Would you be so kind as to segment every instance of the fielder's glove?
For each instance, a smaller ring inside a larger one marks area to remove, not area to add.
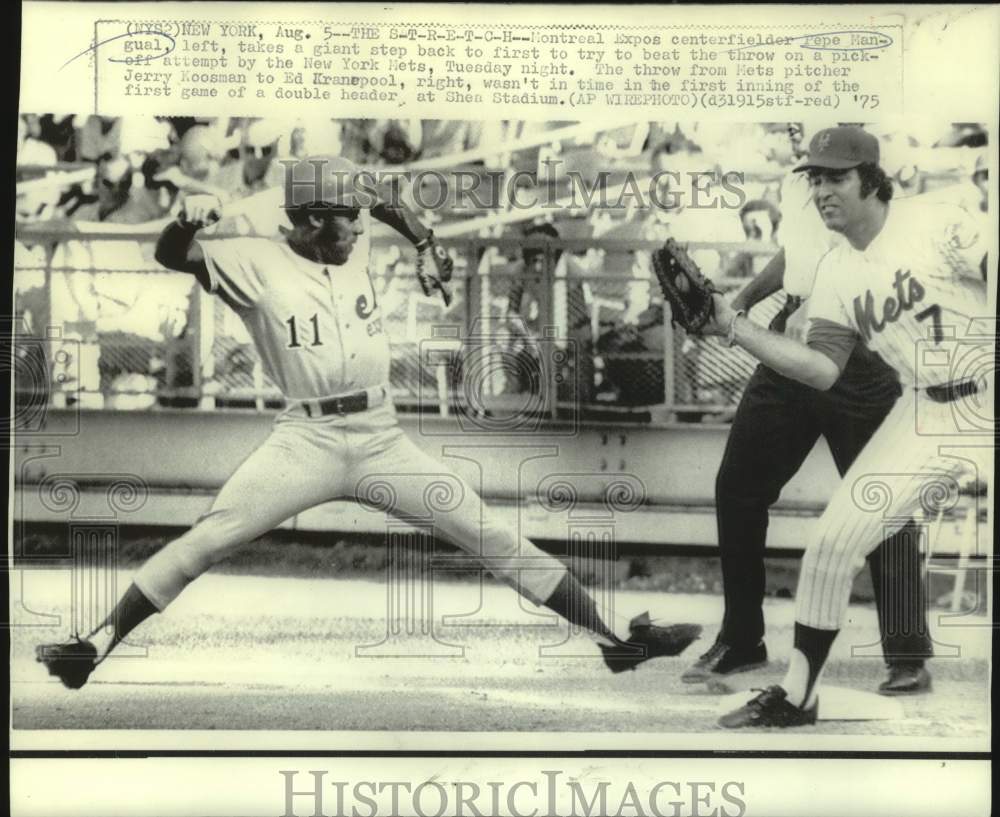
[[[667,239],[663,247],[652,254],[652,264],[665,299],[671,305],[671,322],[682,326],[688,334],[697,336],[714,317],[713,295],[720,292],[709,279],[705,277],[684,249],[672,239]]]
[[[416,245],[417,252],[416,269],[417,278],[426,296],[432,296],[435,289],[439,290],[446,306],[450,305],[452,300],[450,289],[446,285],[452,278],[454,264],[447,251],[436,242],[432,232],[422,241]]]

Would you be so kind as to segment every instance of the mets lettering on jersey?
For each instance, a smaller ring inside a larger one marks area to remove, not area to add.
[[[938,384],[942,371],[917,366],[915,353],[918,342],[940,345],[960,339],[968,332],[971,321],[985,316],[986,292],[980,265],[984,252],[974,217],[958,206],[926,204],[916,197],[891,203],[884,227],[864,251],[855,249],[846,242],[839,243],[820,261],[815,288],[809,302],[809,318],[815,323],[827,321],[848,328],[899,372],[901,381],[921,387]]]
[[[369,270],[369,244],[367,232],[360,236],[348,261],[341,266],[319,264],[301,257],[284,242],[260,238],[242,238],[200,241],[211,279],[210,291],[218,294],[242,319],[262,359],[266,373],[289,399],[311,399],[353,392],[388,382],[390,352]]]
[[[866,292],[863,305],[860,296],[855,297],[853,302],[855,322],[866,342],[871,340],[873,333],[882,331],[888,323],[898,320],[903,311],[913,309],[914,305],[922,301],[926,292],[918,280],[912,277],[909,270],[905,271],[897,269],[894,279],[894,294],[886,298],[882,307],[881,320],[876,316],[875,297],[870,289]],[[937,309],[936,305],[929,308]]]

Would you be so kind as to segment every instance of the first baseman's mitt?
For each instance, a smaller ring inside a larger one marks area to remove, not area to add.
[[[688,334],[697,335],[715,314],[712,295],[719,292],[712,282],[702,274],[698,267],[683,248],[674,239],[667,239],[663,247],[652,254],[652,264],[665,299],[671,304],[671,322],[682,326]]]

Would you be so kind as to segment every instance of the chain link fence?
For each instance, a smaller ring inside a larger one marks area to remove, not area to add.
[[[397,407],[415,411],[533,412],[555,419],[569,411],[596,419],[694,419],[728,413],[734,407],[755,364],[750,355],[712,339],[691,339],[671,327],[648,262],[650,246],[588,240],[475,238],[447,242],[457,252],[452,305],[424,296],[415,277],[413,249],[396,241],[374,237],[370,271],[392,353],[390,380]],[[271,410],[284,406],[282,394],[268,377],[240,319],[219,300],[203,292],[191,276],[165,271],[151,259],[156,236],[63,234],[34,228],[19,232],[14,266],[15,314],[12,342],[17,401],[64,406],[122,409],[182,408]],[[719,256],[765,260],[776,248],[752,243],[718,246]],[[780,293],[755,307],[750,316],[765,326],[780,308]],[[741,287],[747,278],[722,279],[723,288]]]

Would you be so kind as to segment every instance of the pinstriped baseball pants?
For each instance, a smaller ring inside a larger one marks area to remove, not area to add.
[[[992,455],[991,444],[981,436],[971,439],[958,433],[955,416],[967,410],[966,417],[980,411],[963,404],[967,397],[950,403],[937,403],[921,392],[908,387],[870,441],[845,475],[818,522],[803,558],[796,597],[796,621],[818,629],[836,630],[842,627],[855,575],[864,566],[866,557],[886,538],[906,524],[909,519],[933,516],[942,505],[949,506],[964,479],[991,477],[984,454]]]

